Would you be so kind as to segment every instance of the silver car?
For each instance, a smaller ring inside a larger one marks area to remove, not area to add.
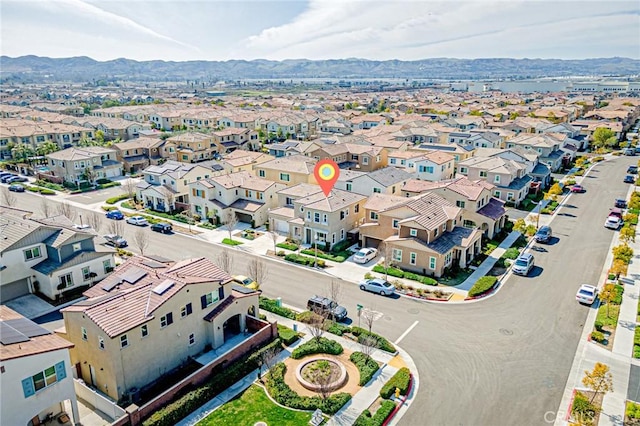
[[[387,296],[391,295],[395,293],[395,286],[388,282],[383,279],[376,278],[365,280],[360,282],[359,288],[364,291],[368,291],[379,294],[383,296]]]
[[[377,255],[377,250],[374,248],[362,248],[354,255],[353,260],[354,262],[363,264],[368,262],[374,259]]]

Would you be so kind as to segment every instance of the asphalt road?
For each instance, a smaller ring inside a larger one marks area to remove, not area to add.
[[[415,321],[419,322],[400,343],[413,357],[420,374],[420,387],[412,407],[400,421],[400,425],[545,425],[545,414],[557,410],[589,308],[575,303],[575,292],[581,283],[597,283],[613,234],[602,226],[614,198],[625,196],[629,186],[622,183],[627,165],[636,163],[637,157],[622,157],[599,165],[585,181],[586,194],[573,194],[552,224],[555,239],[552,244],[539,246],[545,251],[534,251],[537,266],[530,277],[510,277],[498,295],[478,303],[461,305],[427,304],[403,298],[389,299],[360,291],[355,284],[344,283],[341,301],[356,323],[356,303],[381,312],[385,315],[373,325],[373,330],[395,342]],[[308,297],[316,293],[328,293],[327,287],[333,278],[325,273],[290,265],[274,259],[266,259],[270,273],[262,289],[267,297],[281,297],[285,303],[303,308]],[[151,244],[148,252],[179,260],[190,257],[206,256],[214,260],[223,247],[183,235],[163,235],[147,230]],[[18,193],[19,207],[39,212],[40,196]],[[246,273],[245,266],[250,253],[224,247],[234,255],[234,273]],[[136,226],[125,225],[125,238],[132,242]]]

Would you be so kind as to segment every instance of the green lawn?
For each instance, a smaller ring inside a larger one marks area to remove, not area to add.
[[[600,321],[605,326],[609,326],[615,329],[618,320],[620,305],[611,304],[609,310],[609,316],[607,316],[607,305],[603,304],[599,307],[597,315],[596,321]]]
[[[222,406],[213,412],[198,424],[202,426],[235,425],[252,425],[260,421],[264,422],[268,425],[289,426],[307,425],[311,418],[311,412],[304,412],[289,410],[274,404],[266,395],[264,390],[260,387],[256,385],[252,385],[247,390],[237,397]]]
[[[234,240],[231,240],[227,238],[225,238],[222,240],[222,244],[231,245],[229,246],[234,246],[243,244],[242,242]]]

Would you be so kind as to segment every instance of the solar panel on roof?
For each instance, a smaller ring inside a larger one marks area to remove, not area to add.
[[[111,281],[102,285],[101,288],[106,291],[109,292],[118,285],[122,282],[119,278],[120,277],[116,277],[114,278],[118,278]]]
[[[152,291],[156,294],[161,295],[171,288],[175,283],[174,281],[167,279],[161,283],[157,286],[152,289]]]
[[[51,332],[41,326],[30,320],[26,318],[21,318],[17,319],[5,320],[4,322],[8,325],[24,335],[29,338],[34,337],[51,334]]]
[[[170,259],[168,259],[158,255],[146,255],[147,258],[154,260],[161,263],[170,263],[173,261]]]
[[[123,274],[120,275],[123,281],[125,281],[131,284],[134,284],[142,278],[147,275],[147,272],[142,269],[138,268],[131,268]]]
[[[151,268],[162,268],[166,266],[167,265],[162,264],[162,263],[151,260],[144,260],[146,261],[142,261],[141,264]]]
[[[2,321],[0,324],[0,342],[5,345],[17,343],[26,342],[30,340],[29,338],[12,327]]]

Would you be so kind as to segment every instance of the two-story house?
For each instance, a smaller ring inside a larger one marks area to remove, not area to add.
[[[129,173],[136,173],[153,164],[157,164],[162,161],[162,148],[165,141],[159,138],[147,137],[142,137],[119,143],[113,145],[116,149],[117,158],[122,164],[125,171]]]
[[[539,162],[540,154],[532,150],[527,150],[520,146],[504,149],[478,148],[476,151],[476,157],[497,157],[518,162],[525,166],[525,173],[532,177],[532,182],[544,189],[549,187],[551,180],[551,170],[546,164]]]
[[[271,324],[258,320],[258,292],[234,286],[231,277],[205,257],[188,259],[177,262],[158,256],[142,257],[137,255],[116,268],[103,282],[84,293],[87,299],[62,310],[65,328],[63,336],[75,345],[71,352],[71,363],[84,381],[115,400],[134,394],[157,381],[187,361],[212,349],[223,355],[229,348],[245,343],[246,349],[250,348],[262,329],[271,330],[271,339],[277,335]]]
[[[291,156],[281,157],[254,166],[254,174],[259,177],[267,179],[277,183],[281,183],[287,186],[292,186],[304,183],[317,184],[314,174],[315,166],[318,160],[316,159],[301,155],[293,155]]]
[[[337,163],[341,169],[357,170],[359,171],[370,172],[387,166],[387,149],[382,147],[363,144],[357,144],[346,143],[342,144],[326,144],[315,150],[309,152],[310,156],[318,160],[326,159],[330,159]]]
[[[268,151],[270,155],[277,158],[280,157],[295,155],[306,155],[310,152],[316,150],[319,146],[316,142],[310,141],[305,141],[287,140],[281,143],[268,144]]]
[[[400,168],[392,167],[386,167],[368,173],[356,171],[341,171],[340,175],[334,186],[334,188],[367,196],[376,193],[399,194],[401,189],[405,182],[412,178],[412,174]]]
[[[230,173],[233,173],[241,171],[246,171],[254,173],[254,167],[258,165],[274,159],[274,157],[268,154],[261,152],[256,152],[241,150],[236,150],[224,155],[220,162],[223,167]]]
[[[378,247],[384,242],[384,250],[391,254],[390,264],[403,269],[437,277],[442,276],[446,270],[458,267],[465,268],[481,250],[482,231],[476,228],[464,227],[462,209],[438,195],[431,192],[413,197],[404,197],[375,194],[369,198],[365,204],[365,223],[360,226],[360,238],[363,247]]]
[[[286,186],[263,178],[257,177],[247,171],[240,171],[234,173],[197,180],[189,184],[191,208],[192,212],[204,219],[209,218],[216,218],[216,222],[220,223],[226,216],[228,211],[232,211],[241,222],[250,223],[254,227],[260,226],[267,222],[269,210],[278,206],[277,201],[277,192]]]
[[[565,134],[561,135],[557,138],[551,133],[543,134],[521,134],[513,138],[506,142],[506,149],[518,146],[523,148],[526,151],[536,152],[539,157],[539,162],[548,166],[553,173],[561,168],[562,164],[562,159],[565,154],[560,148],[562,145],[561,139],[567,138]]]
[[[493,190],[495,186],[482,180],[472,181],[463,176],[454,179],[438,182],[432,182],[414,179],[407,182],[401,191],[403,196],[412,197],[429,192],[439,195],[462,209],[462,226],[472,228],[479,228],[487,238],[492,238],[503,229],[507,220],[507,216],[503,201],[493,197]]]
[[[174,147],[175,151],[176,159],[181,162],[188,163],[195,163],[210,160],[215,158],[223,151],[221,146],[213,135],[196,132],[186,132],[166,139],[166,148]]]
[[[0,219],[3,239],[0,251],[0,268],[1,272],[0,301],[4,302],[31,293],[38,292],[53,300],[65,292],[84,286],[90,286],[104,278],[115,265],[113,249],[94,244],[95,234],[74,229],[72,222],[63,216],[55,216],[50,218],[36,220],[17,214],[12,214],[6,207]]]
[[[43,424],[49,413],[63,422],[65,418],[73,424],[80,424],[80,418],[73,380],[73,375],[69,349],[73,347],[72,343],[31,321],[4,305],[0,305],[0,358],[2,377],[0,384],[0,405],[2,409],[2,425],[38,425]],[[65,401],[69,404],[72,412],[68,413],[65,409]]]
[[[238,149],[251,150],[256,150],[260,148],[259,133],[252,129],[244,128],[224,128],[226,129],[212,131],[211,134],[214,138],[216,144],[220,149],[219,153],[227,153],[232,152]]]
[[[62,177],[64,181],[78,185],[82,182],[94,183],[96,179],[111,178],[122,176],[122,163],[117,160],[117,149],[95,146],[79,148],[74,147],[51,153],[46,155],[48,165],[49,173],[55,176]]]

